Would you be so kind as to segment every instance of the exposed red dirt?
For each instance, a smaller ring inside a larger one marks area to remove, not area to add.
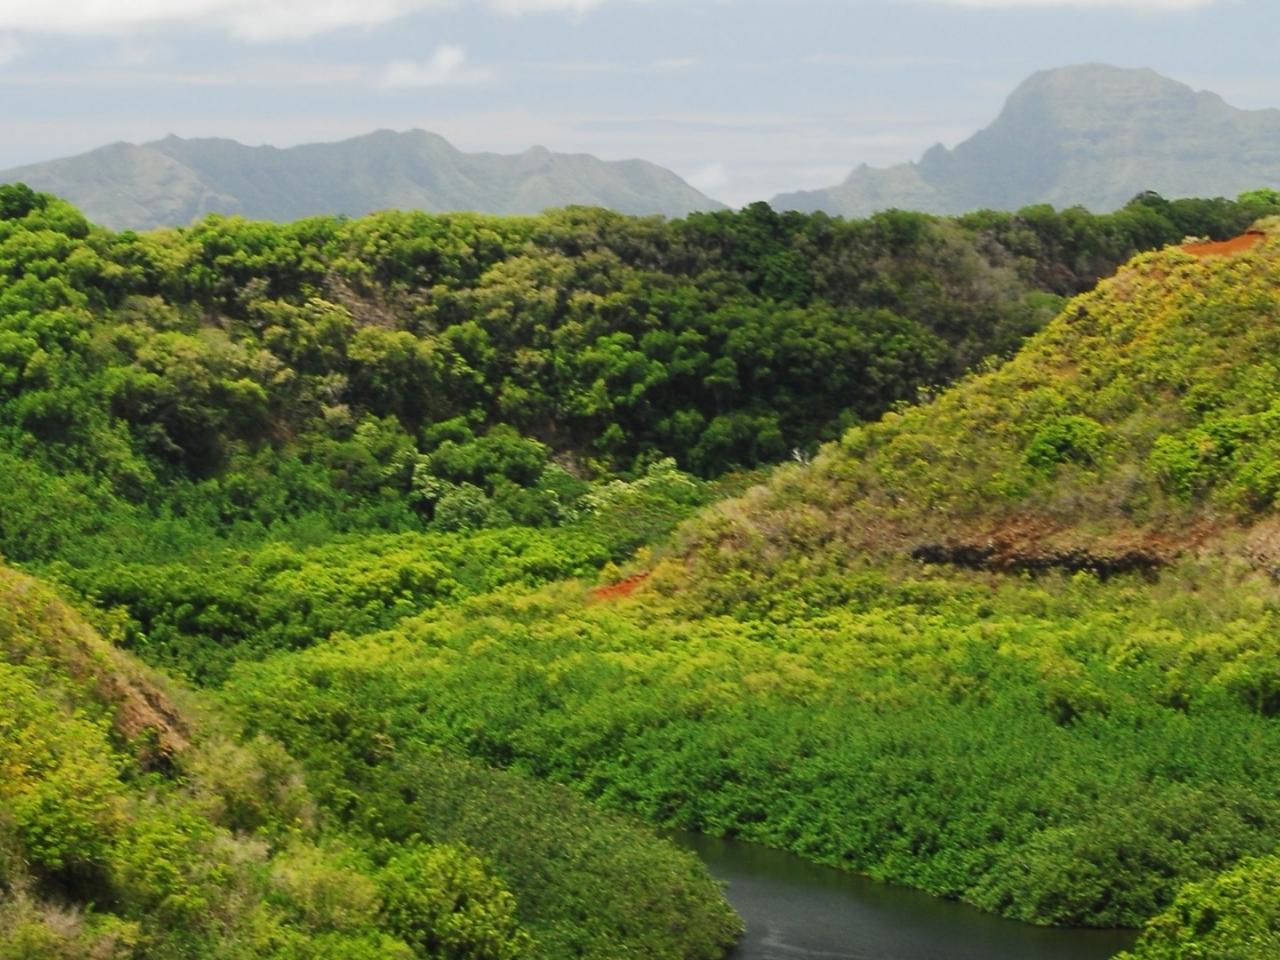
[[[943,564],[1004,572],[1030,572],[1058,570],[1091,572],[1103,578],[1126,572],[1153,573],[1187,551],[1197,549],[1221,534],[1215,524],[1200,522],[1177,532],[1137,529],[1116,529],[1105,535],[1096,534],[1083,536],[1073,528],[1042,517],[1022,516],[1007,519],[997,526],[967,537],[951,537],[938,541],[919,544],[909,551],[912,558],[925,564]]]
[[[1266,236],[1265,232],[1258,230],[1251,230],[1231,240],[1215,242],[1197,242],[1184,244],[1181,248],[1184,252],[1200,257],[1232,255],[1253,249],[1262,243]]]
[[[630,597],[644,583],[650,578],[651,573],[647,571],[611,584],[597,588],[592,591],[593,598],[600,601],[614,601]]]

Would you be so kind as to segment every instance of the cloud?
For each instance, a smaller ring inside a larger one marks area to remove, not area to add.
[[[1206,8],[1222,1],[1220,0],[931,0],[935,3],[982,9],[1040,9],[1070,7],[1105,8],[1151,13],[1176,12]]]
[[[7,64],[20,57],[23,52],[22,44],[14,37],[4,35],[0,35],[0,66]]]
[[[394,61],[387,65],[380,78],[379,85],[390,88],[449,86],[482,83],[492,79],[493,71],[487,68],[468,65],[465,49],[454,45],[440,45],[429,60],[424,62],[410,61]]]
[[[139,30],[189,27],[222,29],[238,39],[259,42],[298,39],[342,29],[373,27],[415,13],[464,7],[482,7],[507,15],[562,13],[581,15],[614,0],[268,0],[65,0],[0,0],[0,30],[68,35],[128,34]]]

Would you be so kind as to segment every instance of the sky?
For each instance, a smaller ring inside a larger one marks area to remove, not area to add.
[[[1280,3],[1275,0],[0,0],[0,169],[73,154],[116,141],[143,142],[168,135],[229,137],[245,143],[284,146],[356,136],[379,128],[432,130],[463,149],[516,153],[535,145],[612,160],[639,157],[670,168],[710,195],[733,205],[839,182],[859,163],[881,166],[914,160],[935,142],[953,146],[994,119],[1007,95],[1033,71],[1086,61],[1150,67],[1244,108],[1280,107]]]

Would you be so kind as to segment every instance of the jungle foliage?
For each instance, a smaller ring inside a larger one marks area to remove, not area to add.
[[[0,548],[14,561],[68,559],[80,544],[93,557],[114,549],[126,529],[159,521],[171,540],[185,528],[252,537],[300,523],[342,531],[557,525],[578,518],[589,483],[620,471],[632,478],[666,457],[703,479],[801,454],[993,356],[1006,355],[1055,313],[1063,297],[1088,288],[1131,256],[1193,234],[1227,237],[1274,207],[1261,193],[1233,201],[1169,201],[1145,195],[1114,215],[1042,208],[948,220],[893,210],[861,222],[774,212],[764,205],[670,222],[575,208],[527,218],[387,213],[356,220],[318,218],[281,226],[212,216],[187,229],[113,234],[94,227],[66,203],[17,185],[0,187],[0,470]]]
[[[311,732],[317,708],[304,678],[322,676],[328,711],[372,703],[352,727],[383,729],[392,740],[425,741],[493,765],[569,785],[594,801],[676,828],[735,835],[1040,924],[1151,925],[1135,956],[1265,956],[1274,936],[1274,893],[1249,887],[1280,839],[1276,575],[1270,411],[1275,399],[1277,240],[1272,236],[1254,253],[1202,261],[1175,250],[1142,257],[1069,307],[1007,365],[969,378],[934,401],[852,430],[808,466],[784,466],[765,485],[708,509],[689,522],[633,599],[603,602],[582,586],[510,587],[406,618],[384,631],[237,668],[228,693],[240,710],[304,755],[338,738]],[[1033,574],[912,562],[912,544],[980,535],[1006,537],[1009,550],[1043,562]],[[1179,483],[1159,449],[1184,449],[1205,472],[1195,485]],[[1150,553],[1151,563],[1129,574],[1104,567],[1120,551]]]
[[[719,957],[738,927],[705,871],[638,822],[740,836],[1036,923],[1149,925],[1134,957],[1266,956],[1276,903],[1255,885],[1273,869],[1280,822],[1277,476],[1277,239],[1236,257],[1200,261],[1174,249],[1142,255],[1093,292],[1079,295],[1134,254],[1194,235],[1230,236],[1273,208],[1273,197],[1171,202],[1145,195],[1109,217],[1043,208],[946,220],[893,211],[856,223],[752,208],[667,222],[575,209],[526,218],[398,214],[275,225],[211,218],[185,230],[107,234],[56,199],[0,186],[0,550],[53,586],[0,569],[0,851],[0,957]],[[597,592],[630,573],[639,591]]]
[[[0,567],[0,911],[0,956],[9,960],[155,958],[507,960],[575,956],[605,960],[623,954],[707,960],[720,956],[739,928],[714,884],[692,858],[627,821],[600,813],[566,791],[420,748],[398,757],[388,776],[380,776],[395,745],[385,737],[365,741],[356,756],[331,749],[306,770],[273,739],[235,723],[215,704],[183,693],[106,644],[44,586]]]

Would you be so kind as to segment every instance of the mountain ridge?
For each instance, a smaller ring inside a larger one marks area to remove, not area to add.
[[[438,134],[418,129],[401,132],[383,129],[337,142],[304,144],[292,147],[248,146],[227,138],[181,138],[173,135],[143,144],[116,142],[81,155],[19,167],[0,173],[0,182],[21,182],[68,197],[94,221],[119,230],[184,225],[209,212],[288,222],[317,214],[359,216],[389,207],[436,212],[469,211],[500,214],[533,214],[547,208],[574,205],[603,206],[626,214],[680,216],[694,211],[724,209],[671,172],[644,160],[602,161],[586,153],[560,154],[537,145],[519,154],[465,153]]]
[[[1147,68],[1129,69],[1094,63],[1035,72],[1012,92],[996,120],[952,149],[937,143],[917,161],[886,168],[856,167],[841,184],[825,189],[781,194],[772,201],[775,208],[858,216],[891,206],[942,214],[959,214],[983,208],[1014,210],[1040,202],[1062,207],[1081,205],[1098,212],[1117,209],[1137,194],[1150,190],[1171,197],[1228,195],[1280,183],[1280,110],[1243,110],[1230,106],[1218,94],[1194,89]]]

